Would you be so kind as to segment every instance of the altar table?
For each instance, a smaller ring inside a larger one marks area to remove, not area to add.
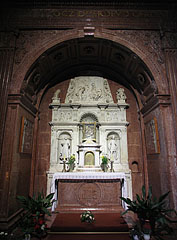
[[[75,198],[77,202],[76,207],[82,207],[86,209],[93,208],[94,204],[98,208],[104,207],[107,203],[108,208],[113,201],[117,199],[117,204],[119,204],[126,208],[123,201],[121,204],[120,196],[127,197],[127,188],[126,177],[125,173],[119,172],[58,172],[53,174],[51,186],[51,192],[54,193],[54,198],[56,201],[52,207],[52,211],[54,211],[60,202],[60,207],[66,207],[74,204],[73,198]],[[93,197],[89,197],[89,193],[91,196]],[[119,185],[120,187],[120,193],[119,190]]]

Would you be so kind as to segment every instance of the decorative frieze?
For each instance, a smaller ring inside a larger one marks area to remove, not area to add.
[[[73,28],[75,26],[85,26],[85,22],[89,17],[90,22],[94,23],[94,26],[100,26],[100,22],[104,21],[104,25],[107,27],[123,27],[132,26],[132,28],[139,27],[137,28],[143,27],[143,29],[149,29],[148,26],[153,29],[157,29],[161,22],[161,18],[167,20],[168,12],[164,10],[152,10],[150,11],[137,9],[118,9],[112,8],[102,9],[94,7],[95,8],[73,8],[69,7],[65,8],[61,8],[57,7],[57,9],[37,9],[33,8],[29,10],[25,9],[25,11],[22,9],[15,9],[11,15],[9,21],[11,26],[19,26],[29,28],[33,27],[35,22],[35,27],[54,27],[63,28],[69,27]],[[25,19],[25,21],[21,21],[21,19]],[[151,19],[151,21],[148,20]],[[77,23],[76,22],[77,18]]]

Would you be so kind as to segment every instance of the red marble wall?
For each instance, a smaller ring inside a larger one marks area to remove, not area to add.
[[[20,206],[16,198],[17,195],[28,195],[30,186],[31,168],[31,161],[32,153],[23,153],[19,152],[19,145],[21,129],[21,120],[23,116],[32,122],[34,122],[34,116],[21,105],[17,98],[15,99],[10,99],[7,111],[4,141],[2,153],[3,153],[1,166],[2,170],[0,178],[1,178],[1,188],[0,195],[1,211],[1,215],[7,216],[11,216]]]

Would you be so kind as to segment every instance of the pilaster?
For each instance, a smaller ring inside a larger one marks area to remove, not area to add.
[[[6,122],[4,132],[4,138],[2,150],[2,154],[0,170],[0,228],[8,228],[17,221],[18,215],[19,207],[17,203],[16,196],[29,194],[30,179],[31,169],[31,153],[24,153],[19,151],[19,146],[21,130],[21,120],[22,116],[28,119],[33,124],[34,118],[36,113],[36,109],[30,102],[28,98],[20,94],[8,95],[8,101],[6,118]]]
[[[0,156],[0,163],[1,161],[1,156],[3,140],[5,123],[7,106],[7,100],[9,85],[10,85],[12,72],[14,59],[15,40],[15,36],[14,33],[9,33],[1,32],[0,35],[0,63],[1,61],[0,68],[0,80],[1,78],[0,85],[0,103],[1,101],[0,108]]]

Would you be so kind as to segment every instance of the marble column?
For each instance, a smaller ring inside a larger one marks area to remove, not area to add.
[[[167,134],[169,138],[168,144],[168,148],[172,150],[170,151],[169,152],[169,164],[171,187],[173,189],[172,196],[175,207],[176,210],[177,208],[177,200],[176,202],[177,196],[176,186],[177,178],[177,169],[176,165],[177,157],[177,48],[173,49],[170,48],[165,50],[165,56],[167,73],[167,77],[170,91],[171,99],[172,116],[169,120],[169,116],[167,122],[165,122],[168,126]],[[168,116],[168,112],[167,111],[166,116]],[[174,142],[173,140],[172,142],[173,138],[174,136]],[[172,127],[170,129],[169,125],[170,126]]]

